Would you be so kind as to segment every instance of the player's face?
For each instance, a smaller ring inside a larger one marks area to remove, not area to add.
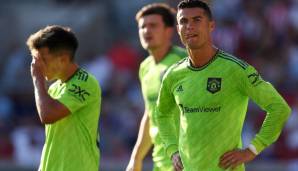
[[[148,15],[140,18],[138,22],[139,33],[140,41],[142,45],[143,48],[147,50],[152,50],[161,46],[163,46],[165,41],[168,41],[169,33],[169,29],[171,29],[170,27],[166,27],[162,19],[162,16],[157,14],[151,14],[153,15]]]
[[[207,44],[211,42],[211,33],[214,29],[215,23],[214,25],[214,21],[211,21],[204,12],[204,10],[200,8],[186,8],[184,9],[180,9],[177,14],[177,20],[178,24],[177,27],[178,33],[182,42],[187,48],[194,49],[199,49],[203,47]]]
[[[42,48],[40,48],[40,49],[33,52],[33,57],[38,58],[38,60],[41,60],[42,65],[42,71],[44,76],[46,80],[51,81],[58,78],[59,73],[61,64],[61,58],[58,57],[50,53],[48,48],[46,47]]]

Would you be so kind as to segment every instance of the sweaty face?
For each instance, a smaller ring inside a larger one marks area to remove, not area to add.
[[[164,42],[168,39],[167,36],[167,29],[170,29],[164,25],[166,24],[164,24],[161,16],[156,14],[151,14],[153,15],[148,15],[140,18],[138,22],[139,34],[140,40],[143,48],[147,50],[153,49],[162,46]]]
[[[59,57],[57,57],[50,53],[48,48],[44,47],[45,48],[39,48],[41,49],[32,52],[32,54],[34,58],[38,58],[38,60],[42,60],[40,61],[44,64],[42,69],[43,73],[44,76],[46,80],[51,81],[55,79],[57,79],[57,77],[59,73],[60,64],[60,60]]]
[[[205,13],[203,9],[199,8],[186,8],[184,9],[180,9],[177,14],[177,23],[178,21],[177,29],[181,40],[185,46],[191,49],[198,49],[204,47],[205,44],[211,43],[211,32],[213,31],[214,27],[214,21],[210,20]]]

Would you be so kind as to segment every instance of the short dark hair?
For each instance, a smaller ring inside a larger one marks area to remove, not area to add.
[[[56,25],[52,25],[44,28],[31,35],[30,36],[27,41],[27,46],[28,46],[30,50],[36,49],[37,50],[41,48],[45,47],[49,48],[49,52],[51,53],[55,53],[63,51],[66,51],[70,53],[70,59],[73,60],[75,55],[75,53],[78,47],[78,41],[75,35],[71,30],[69,27],[65,27]]]
[[[207,3],[204,2],[200,0],[182,0],[178,5],[177,7],[179,11],[179,9],[190,8],[202,8],[205,12],[205,13],[210,20],[214,20],[213,19],[212,13]]]
[[[176,19],[175,20],[176,11],[175,9],[170,7],[168,4],[162,3],[153,3],[148,5],[147,5],[143,7],[137,12],[136,17],[136,21],[139,21],[140,18],[145,16],[154,14],[161,15],[165,26],[170,27],[174,27]]]

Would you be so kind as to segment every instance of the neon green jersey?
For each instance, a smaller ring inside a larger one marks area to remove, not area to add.
[[[171,67],[165,75],[162,83],[157,106],[157,119],[161,137],[165,144],[167,154],[170,156],[175,152],[179,150],[180,155],[185,171],[207,170],[218,171],[224,170],[218,166],[220,156],[226,152],[238,148],[242,148],[241,134],[249,99],[250,98],[264,110],[267,112],[266,118],[260,130],[251,143],[259,153],[266,147],[274,142],[278,137],[286,120],[290,113],[290,108],[284,100],[270,83],[264,81],[253,67],[235,57],[219,50],[209,63],[200,68],[193,68],[190,63],[190,59],[188,58]],[[180,128],[179,143],[176,139],[176,133],[173,131],[175,127],[173,120],[175,116],[172,108],[179,107],[180,111]],[[244,165],[240,165],[236,170],[240,171],[244,170]]]
[[[185,50],[177,46],[173,46],[169,52],[159,63],[155,63],[155,59],[151,56],[147,57],[140,65],[139,76],[141,84],[142,92],[145,104],[146,112],[148,113],[150,122],[150,135],[154,145],[153,152],[153,159],[155,168],[163,168],[162,171],[166,171],[165,166],[166,165],[170,166],[171,169],[171,161],[167,157],[164,150],[162,143],[158,134],[158,130],[156,126],[156,121],[154,121],[152,116],[155,115],[155,111],[157,98],[161,83],[162,77],[168,68],[168,67],[177,62],[183,58],[187,56]]]
[[[64,83],[58,80],[51,85],[48,91],[49,95],[60,102],[69,109],[71,113],[66,117],[52,124],[45,124],[46,139],[44,144],[40,166],[40,171],[98,171],[99,167],[99,150],[97,145],[98,127],[98,123],[101,99],[101,90],[96,79],[92,75],[81,69],[78,69],[71,79]]]

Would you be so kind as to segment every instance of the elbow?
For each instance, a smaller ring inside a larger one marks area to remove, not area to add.
[[[41,112],[40,111],[39,117],[40,115],[40,120],[42,124],[51,124],[55,122],[55,120],[53,120],[50,116],[49,118],[50,114],[51,113]]]
[[[55,122],[56,121],[48,120],[50,119],[40,118],[41,123],[44,124],[51,124]]]
[[[289,117],[292,112],[291,107],[290,109],[289,105],[286,105],[284,111],[285,114],[287,118]]]

